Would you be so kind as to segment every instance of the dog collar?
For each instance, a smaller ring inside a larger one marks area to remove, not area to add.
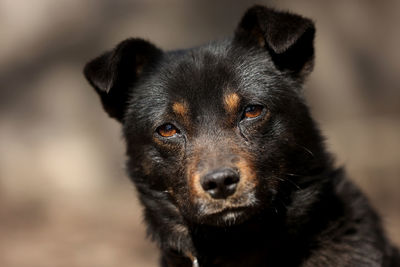
[[[192,262],[192,267],[199,267],[199,263],[198,262],[197,257],[194,256],[193,253],[192,253],[188,251],[185,253],[184,253]]]
[[[196,257],[193,257],[192,262],[192,267],[199,267],[199,265],[198,261]]]

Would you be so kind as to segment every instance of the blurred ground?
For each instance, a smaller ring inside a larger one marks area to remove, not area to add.
[[[62,0],[58,1],[46,0],[25,1],[19,0],[0,0],[0,192],[0,266],[10,267],[107,266],[155,266],[158,256],[153,244],[145,238],[145,229],[141,222],[141,209],[136,200],[134,190],[123,172],[124,152],[118,124],[108,118],[102,110],[98,98],[83,78],[81,71],[85,62],[129,36],[138,36],[151,40],[163,49],[188,47],[231,34],[246,8],[252,5],[254,1],[184,1]],[[307,85],[307,94],[315,116],[325,133],[329,147],[337,156],[338,165],[345,165],[352,179],[362,187],[384,219],[385,226],[393,241],[400,245],[400,115],[400,31],[400,2],[395,0],[276,1],[257,2],[297,12],[314,19],[317,25],[316,67]]]

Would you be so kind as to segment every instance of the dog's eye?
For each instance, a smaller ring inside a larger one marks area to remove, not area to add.
[[[246,118],[255,118],[261,115],[261,114],[263,110],[263,106],[259,105],[250,105],[245,108],[243,117]]]
[[[175,126],[169,123],[167,123],[157,128],[157,133],[163,137],[171,137],[178,133],[179,131]]]

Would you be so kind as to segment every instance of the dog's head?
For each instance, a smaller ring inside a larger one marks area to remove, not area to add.
[[[108,114],[122,123],[127,144],[128,169],[141,194],[170,201],[171,205],[188,221],[195,223],[222,225],[242,222],[261,210],[277,208],[290,198],[290,194],[302,185],[302,179],[319,173],[326,162],[319,134],[310,116],[302,96],[302,83],[312,68],[314,55],[313,42],[315,31],[313,23],[308,19],[288,13],[279,12],[260,6],[255,6],[246,12],[233,37],[193,49],[164,52],[146,41],[139,39],[129,39],[122,42],[114,49],[89,62],[85,68],[85,76],[100,96],[103,105]]]

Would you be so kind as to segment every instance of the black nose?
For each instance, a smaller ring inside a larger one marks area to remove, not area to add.
[[[238,172],[230,168],[223,168],[225,169],[220,169],[210,172],[201,178],[200,181],[201,185],[205,192],[207,192],[212,198],[219,199],[223,199],[235,193],[236,189],[240,179]]]

